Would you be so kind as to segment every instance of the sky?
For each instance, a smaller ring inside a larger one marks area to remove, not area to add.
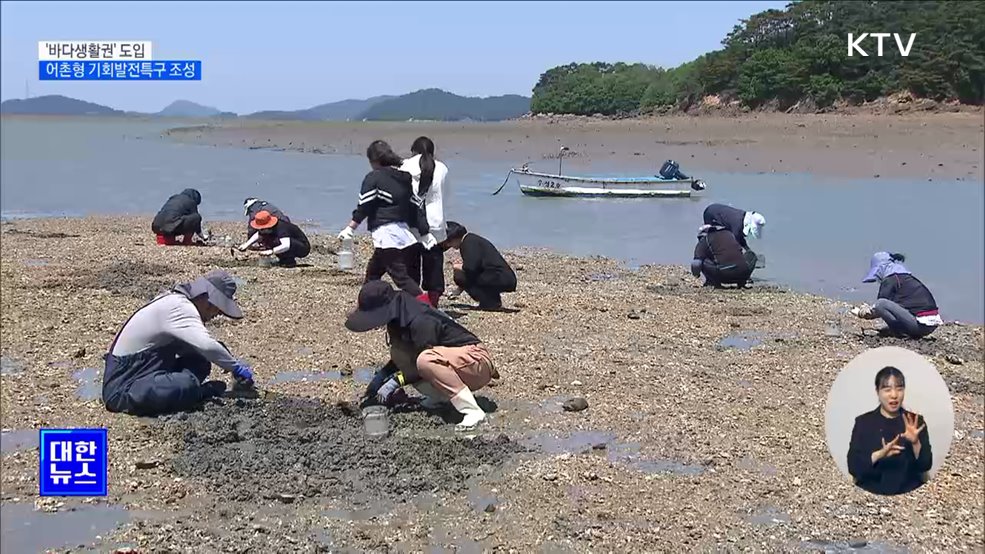
[[[364,98],[384,94],[401,94],[432,87],[467,96],[514,94],[530,95],[540,75],[552,67],[574,62],[617,61],[672,67],[721,47],[721,40],[741,20],[769,8],[783,8],[787,2],[315,2],[1,2],[0,11],[0,98],[25,98],[25,83],[31,96],[60,94],[124,110],[156,112],[178,98],[242,114],[263,110],[293,110],[350,98]],[[154,59],[192,59],[204,62],[201,82],[55,82],[38,80],[37,42],[61,40],[151,40]]]

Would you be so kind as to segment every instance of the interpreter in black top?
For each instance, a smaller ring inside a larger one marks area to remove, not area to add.
[[[906,259],[902,254],[885,252],[875,252],[870,262],[870,270],[862,282],[874,282],[878,280],[880,284],[877,300],[872,307],[865,305],[852,309],[852,313],[863,319],[882,318],[888,326],[880,330],[880,334],[900,337],[921,338],[930,334],[943,323],[934,297],[927,287],[901,263]]]
[[[890,365],[881,369],[874,379],[880,405],[874,410],[856,417],[847,456],[848,468],[858,486],[874,494],[893,495],[905,493],[915,490],[924,484],[924,474],[931,469],[933,461],[932,450],[924,418],[902,408],[905,390],[905,378],[900,370]]]
[[[198,237],[205,241],[202,230],[202,218],[198,211],[202,198],[200,192],[195,189],[189,188],[177,194],[171,196],[165,203],[156,215],[152,222],[152,230],[157,236],[157,243],[164,245],[174,245],[179,244],[177,237],[182,235],[183,239],[180,244],[190,245],[195,243],[195,238]]]
[[[267,211],[259,211],[250,223],[251,227],[257,230],[246,242],[239,246],[239,250],[244,251],[258,241],[262,249],[259,254],[263,256],[276,256],[281,267],[296,267],[296,259],[306,257],[310,252],[310,242],[302,230],[296,225],[288,221],[281,220]]]
[[[499,376],[488,351],[479,338],[445,314],[422,302],[404,291],[396,291],[385,281],[377,280],[366,283],[359,292],[357,309],[348,316],[345,325],[350,331],[363,332],[386,326],[391,359],[375,376],[367,388],[362,405],[376,403],[392,406],[407,399],[401,388],[411,384],[426,397],[425,406],[435,406],[448,401],[464,417],[457,429],[471,429],[485,418],[485,413],[477,404],[473,392],[482,388]]]
[[[755,254],[748,250],[744,251],[732,232],[723,226],[715,225],[706,225],[701,228],[691,264],[691,272],[696,277],[701,273],[705,278],[705,286],[720,287],[725,284],[736,284],[740,288],[744,287],[751,276],[755,266]]]
[[[453,265],[455,284],[479,303],[479,310],[502,310],[502,292],[515,292],[517,285],[516,274],[493,244],[482,236],[470,232],[462,225],[453,221],[447,221],[447,239],[439,246],[444,249],[455,248],[460,250],[462,261]]]

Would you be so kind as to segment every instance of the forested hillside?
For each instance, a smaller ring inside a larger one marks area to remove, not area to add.
[[[641,64],[610,63],[573,64],[555,67],[542,74],[532,93],[531,110],[535,113],[601,114],[612,115],[674,108],[685,110],[710,94],[756,109],[768,104],[782,110],[804,100],[821,109],[840,101],[857,104],[905,90],[919,97],[981,105],[985,97],[985,2],[968,0],[907,2],[806,0],[791,3],[785,10],[767,10],[742,21],[722,42],[723,48],[670,70]],[[905,46],[910,33],[917,33],[908,56],[902,57],[892,36],[884,41],[884,56],[876,56],[876,40],[871,38],[861,44],[868,56],[848,56],[847,35],[878,32],[899,33]]]

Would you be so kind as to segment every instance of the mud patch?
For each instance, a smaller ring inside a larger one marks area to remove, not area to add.
[[[77,284],[85,288],[106,290],[115,295],[131,297],[148,300],[174,285],[173,277],[174,271],[168,266],[132,261],[128,262],[117,262],[102,268],[94,274],[90,272],[83,272],[78,274],[75,279]]]
[[[888,543],[878,542],[856,541],[839,541],[817,540],[810,540],[801,543],[801,549],[813,552],[836,553],[855,553],[878,554],[900,554],[908,552],[908,550]]]
[[[0,375],[11,375],[21,373],[26,367],[26,363],[21,360],[7,356],[0,356]]]
[[[921,339],[907,339],[876,336],[872,330],[865,330],[864,335],[856,331],[856,336],[866,347],[873,348],[888,346],[894,346],[908,349],[929,357],[950,355],[959,357],[966,361],[983,360],[983,347],[981,334],[962,326],[952,325],[945,325],[930,335]]]
[[[424,492],[439,491],[458,492],[466,488],[468,479],[479,465],[500,466],[525,449],[503,435],[490,439],[443,433],[447,428],[439,419],[419,411],[390,413],[390,434],[382,439],[365,436],[362,418],[345,414],[341,407],[313,399],[278,396],[266,401],[238,400],[204,406],[202,411],[190,414],[183,420],[169,420],[163,431],[179,443],[179,453],[171,464],[176,475],[204,480],[208,487],[227,500],[253,501],[289,498],[299,503],[305,498],[358,499],[404,501]]]
[[[338,381],[342,379],[341,372],[337,371],[319,372],[287,371],[279,372],[270,380],[270,384],[297,382],[332,381]]]
[[[744,331],[729,335],[720,340],[716,348],[719,350],[733,349],[744,350],[748,350],[754,347],[762,344],[766,336],[766,333],[755,331]]]
[[[18,235],[24,235],[40,239],[55,239],[76,238],[80,238],[82,235],[68,234],[60,232],[42,232],[29,230],[25,231],[14,228],[6,231],[6,233]]]
[[[704,467],[697,465],[689,465],[675,460],[643,457],[640,453],[640,445],[635,443],[616,443],[608,448],[607,457],[610,461],[626,465],[644,473],[651,474],[669,473],[673,474],[694,476],[704,472]]]
[[[100,370],[93,368],[85,368],[73,373],[73,377],[78,381],[79,385],[76,393],[77,397],[84,401],[88,401],[95,400],[101,397],[101,385]]]
[[[90,544],[111,532],[130,518],[127,511],[120,506],[108,505],[82,505],[72,509],[54,512],[35,511],[33,504],[21,503],[5,503],[0,507],[2,526],[2,552],[39,552],[51,549],[74,548],[79,545]]]
[[[746,519],[751,523],[757,525],[772,525],[790,523],[791,520],[788,514],[772,506],[765,506],[754,510]]]
[[[352,376],[353,380],[359,383],[365,383],[367,384],[371,382],[378,368],[368,367],[360,367],[362,368],[357,368],[352,371]]]
[[[12,430],[0,432],[0,453],[5,454],[30,449],[37,448],[39,444],[39,434],[37,430]]]
[[[604,450],[615,441],[616,435],[610,432],[592,431],[578,431],[562,436],[555,435],[545,432],[536,433],[524,439],[523,443],[529,447],[541,450],[545,453],[553,455],[566,453],[579,454],[593,450]]]

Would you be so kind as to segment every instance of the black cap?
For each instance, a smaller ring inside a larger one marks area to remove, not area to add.
[[[355,332],[365,332],[386,325],[392,318],[391,302],[396,295],[396,292],[389,283],[381,280],[374,280],[364,284],[358,296],[358,309],[350,314],[345,323],[346,328]]]

